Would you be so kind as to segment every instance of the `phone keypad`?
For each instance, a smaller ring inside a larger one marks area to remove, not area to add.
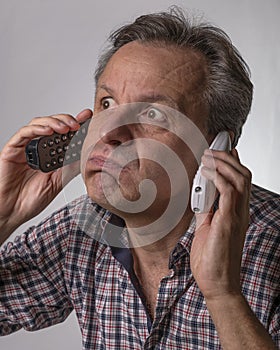
[[[80,129],[76,132],[70,131],[65,134],[60,134],[56,133],[50,136],[42,137],[38,139],[32,141],[27,145],[26,150],[26,155],[28,164],[32,167],[38,169],[38,168],[45,172],[52,171],[62,166],[70,163],[80,159],[80,155],[84,139],[85,138],[90,120],[89,120],[81,125]]]

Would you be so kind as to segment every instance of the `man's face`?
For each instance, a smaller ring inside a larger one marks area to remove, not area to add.
[[[181,193],[186,184],[191,184],[194,175],[198,165],[197,160],[190,148],[177,134],[182,133],[183,123],[178,122],[172,111],[182,112],[184,120],[191,119],[209,142],[210,137],[206,131],[206,120],[208,111],[201,97],[206,84],[207,74],[206,63],[202,55],[192,50],[181,49],[170,46],[164,47],[148,45],[132,42],[119,49],[113,56],[108,63],[98,82],[95,101],[94,114],[84,146],[82,162],[82,171],[89,196],[100,205],[124,217],[129,217],[129,206],[137,202],[142,194],[142,200],[147,197],[147,207],[139,205],[137,215],[144,215],[152,220],[158,218],[165,210],[171,197],[175,197]],[[146,186],[141,193],[141,183],[147,179],[152,180],[156,194],[155,200],[151,204],[149,197],[153,191]],[[178,158],[183,166],[184,172],[177,162]],[[191,134],[191,130],[185,131]]]

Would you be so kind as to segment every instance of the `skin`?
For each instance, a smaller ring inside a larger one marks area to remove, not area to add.
[[[220,194],[219,209],[214,213],[197,215],[197,227],[191,251],[191,267],[193,275],[206,300],[207,306],[218,332],[223,349],[276,349],[269,335],[252,312],[240,291],[240,264],[245,236],[248,225],[249,213],[248,209],[251,178],[249,170],[240,163],[237,152],[233,150],[230,154],[215,150],[211,157],[206,150],[201,160],[204,165],[203,174],[208,178],[213,180]],[[206,129],[207,109],[200,97],[207,78],[207,70],[204,58],[198,53],[193,51],[144,45],[134,42],[123,46],[112,58],[106,67],[98,82],[94,109],[94,116],[105,109],[128,103],[146,101],[166,105],[181,111],[192,119],[210,144],[214,136],[208,134]],[[50,135],[53,131],[66,132],[70,129],[75,130],[78,126],[73,117],[68,115],[57,115],[48,117],[34,119],[28,126],[23,128],[9,141],[0,154],[0,195],[2,199],[0,206],[0,220],[2,239],[3,241],[14,229],[41,210],[54,198],[61,188],[61,172],[42,174],[28,168],[24,159],[24,149],[29,140],[39,135]],[[128,227],[141,227],[147,223],[147,215],[153,220],[163,213],[168,197],[164,186],[168,186],[166,177],[154,162],[140,158],[131,164],[117,181],[114,175],[115,167],[108,169],[105,177],[110,190],[120,188],[123,196],[132,201],[139,199],[138,183],[148,177],[156,182],[158,191],[155,203],[143,213],[132,215],[120,211],[109,203],[104,195],[100,170],[101,164],[86,158],[83,171],[89,195],[103,206],[122,215]],[[147,299],[151,305],[151,316],[153,317],[158,288],[161,278],[168,274],[168,261],[170,252],[193,218],[188,206],[183,217],[175,229],[161,239],[148,245],[131,249],[134,259],[134,269],[145,291]],[[107,133],[103,131],[98,137],[92,154],[108,157],[116,147],[142,136],[151,138],[165,144],[177,153],[185,166],[190,180],[194,176],[197,165],[189,150],[173,135],[156,127],[143,129],[143,125],[128,125]],[[77,120],[82,121],[92,116],[91,111],[86,110],[77,115]],[[141,155],[141,145],[133,151]],[[32,197],[33,202],[27,207],[26,204]],[[94,128],[94,117],[90,128]],[[37,190],[34,198],[35,185]],[[14,185],[11,190],[11,180]]]
[[[71,130],[76,131],[79,127],[79,123],[87,119],[92,116],[92,111],[86,108],[76,116],[77,120],[72,115],[60,114],[47,117],[36,117],[26,126],[22,128],[9,140],[0,153],[0,196],[2,200],[0,204],[0,224],[1,230],[0,243],[3,243],[15,229],[25,222],[37,215],[49,204],[62,189],[64,184],[68,183],[72,179],[79,173],[79,166],[76,164],[72,164],[65,169],[63,181],[61,169],[56,172],[47,173],[43,173],[33,170],[27,165],[25,155],[25,146],[35,137],[50,135],[56,132],[65,133]]]
[[[175,59],[173,51],[162,47],[144,46],[134,42],[123,46],[110,60],[100,78],[97,86],[94,110],[96,116],[106,109],[136,102],[149,101],[152,106],[161,108],[165,106],[176,109],[189,116],[205,136],[208,143],[213,139],[213,135],[208,134],[206,128],[206,119],[207,109],[201,98],[201,93],[206,81],[207,72],[203,56],[193,51],[186,52],[181,49]],[[137,161],[130,163],[117,181],[114,174],[108,175],[107,181],[102,181],[98,165],[94,161],[94,157],[100,157],[108,159],[117,146],[139,138],[149,138],[163,144],[176,153],[184,165],[191,184],[191,182],[198,165],[191,151],[180,139],[170,132],[162,128],[144,124],[150,118],[144,114],[139,125],[132,124],[116,128],[107,133],[102,127],[99,135],[93,135],[90,131],[85,142],[85,148],[88,148],[93,139],[96,144],[89,158],[93,158],[92,162],[85,159],[86,164],[83,171],[88,193],[98,203],[123,217],[128,227],[143,227],[147,222],[147,217],[151,223],[162,214],[168,203],[170,195],[170,189],[168,176],[155,162],[141,157],[141,146],[124,146],[125,152],[134,152],[137,157]],[[124,212],[120,212],[108,202],[101,185],[110,187],[111,193],[115,192],[115,187],[119,187],[123,196],[128,200],[133,201],[139,198],[139,184],[141,180],[149,178],[157,185],[157,196],[156,200],[149,210],[137,214],[130,215]],[[118,124],[122,116],[115,116],[107,121],[110,127],[112,123]],[[192,215],[189,208],[185,216],[184,226],[188,225]],[[91,123],[94,130],[98,129],[96,123]],[[181,190],[180,185],[176,189],[177,193]],[[188,98],[183,97],[187,90]],[[154,148],[150,153],[158,151]],[[188,76],[187,80],[182,77]]]

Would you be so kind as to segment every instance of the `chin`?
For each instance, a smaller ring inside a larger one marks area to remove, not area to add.
[[[125,210],[119,210],[118,207],[124,207],[124,202],[128,201],[128,204],[126,206],[129,210],[129,202],[135,201],[139,198],[140,194],[131,183],[119,185],[115,180],[115,179],[109,176],[105,178],[106,180],[104,182],[104,174],[101,182],[101,177],[99,173],[94,176],[89,178],[85,181],[87,192],[90,198],[95,202],[102,207],[111,211],[117,214],[123,213],[124,215]]]

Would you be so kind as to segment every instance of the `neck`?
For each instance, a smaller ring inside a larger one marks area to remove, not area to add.
[[[191,222],[193,215],[191,212],[188,212],[181,220],[178,225],[166,234],[162,236],[160,232],[156,233],[153,233],[153,239],[151,240],[152,233],[150,234],[148,240],[146,239],[145,235],[140,236],[135,234],[134,230],[130,230],[128,225],[128,230],[131,242],[131,249],[134,259],[134,261],[143,266],[151,267],[154,266],[160,266],[168,268],[169,256],[172,251],[176,245],[178,241],[185,233]],[[147,244],[140,244],[144,242],[152,242]],[[161,237],[158,240],[157,237]]]

